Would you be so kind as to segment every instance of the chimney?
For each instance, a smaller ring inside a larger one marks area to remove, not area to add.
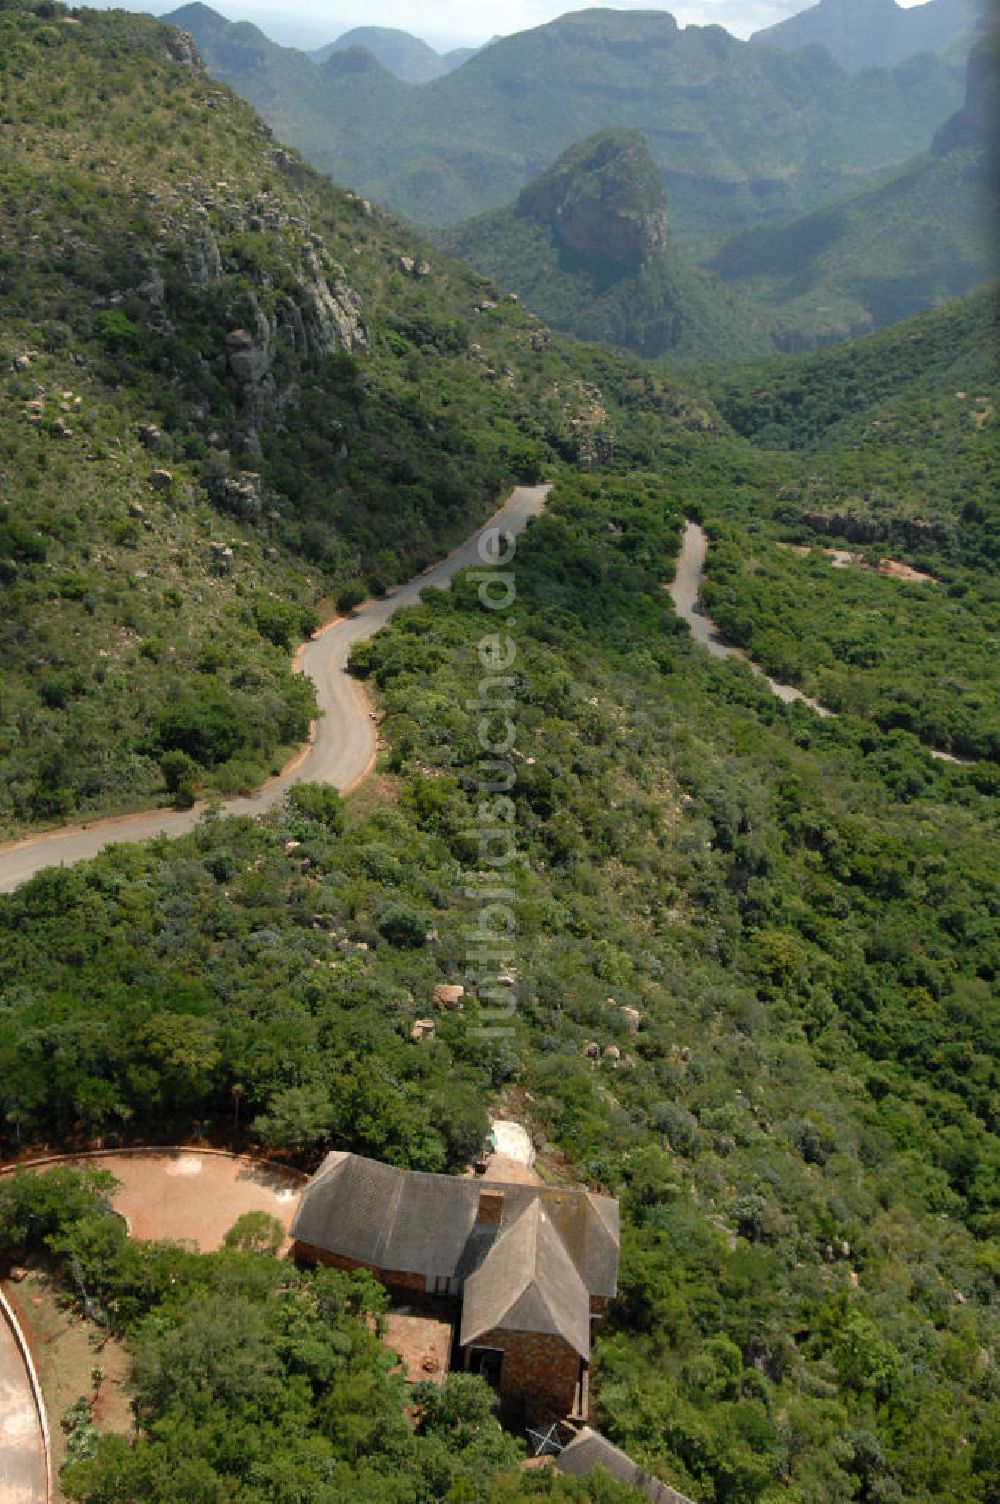
[[[500,1228],[502,1219],[504,1196],[502,1191],[494,1188],[486,1189],[480,1189],[476,1226],[480,1228]]]

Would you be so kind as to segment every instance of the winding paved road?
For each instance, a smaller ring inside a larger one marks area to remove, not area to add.
[[[735,657],[748,664],[754,673],[762,677],[777,697],[785,703],[802,701],[823,717],[836,715],[835,711],[804,694],[801,690],[773,679],[741,649],[728,643],[720,636],[717,626],[701,607],[698,600],[704,573],[708,547],[708,537],[699,525],[688,521],[676,565],[675,578],[668,588],[677,612],[688,624],[694,638],[714,656],[721,658]],[[965,759],[925,743],[925,748],[932,757],[955,764],[968,763]]]
[[[764,678],[776,696],[785,703],[801,701],[809,705],[821,716],[831,716],[834,712],[796,688],[773,679],[741,649],[725,642],[711,618],[703,611],[698,600],[704,573],[708,547],[708,537],[699,525],[688,521],[676,565],[675,577],[669,588],[677,612],[688,624],[693,637],[714,656],[721,658],[735,657],[747,663],[754,672]]]
[[[375,759],[376,739],[369,703],[360,684],[345,671],[352,645],[373,636],[400,608],[417,604],[424,588],[447,588],[458,571],[481,563],[478,540],[490,527],[517,535],[543,510],[550,486],[518,487],[494,516],[443,560],[409,582],[368,603],[347,617],[336,619],[301,648],[296,663],[315,682],[321,718],[312,726],[308,745],[286,770],[252,795],[231,800],[221,806],[222,814],[257,815],[275,806],[295,782],[328,782],[344,792],[363,779]],[[0,892],[10,892],[46,866],[69,865],[95,856],[108,845],[145,840],[160,834],[176,837],[193,829],[206,806],[200,803],[189,810],[163,809],[98,821],[86,826],[54,831],[0,848]]]

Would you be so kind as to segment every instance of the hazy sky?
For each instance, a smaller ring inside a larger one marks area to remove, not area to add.
[[[568,11],[586,8],[586,0],[561,4],[556,0],[428,0],[416,5],[407,0],[298,0],[205,0],[212,8],[233,19],[250,19],[278,41],[291,45],[317,46],[358,25],[375,25],[399,28],[420,36],[440,48],[482,43],[497,34],[507,34],[544,23]],[[657,5],[654,0],[619,0],[607,8],[626,10],[669,10],[682,25],[718,23],[737,36],[745,37],[755,30],[809,7],[815,0],[678,0]],[[160,0],[148,7],[158,12],[176,8],[183,0]],[[921,0],[898,0],[905,8]],[[140,9],[138,0],[130,7]]]

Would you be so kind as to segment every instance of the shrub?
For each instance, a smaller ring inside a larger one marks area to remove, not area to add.
[[[338,791],[332,785],[313,783],[301,783],[292,787],[286,796],[286,804],[289,812],[322,825],[332,832],[339,833],[344,829],[346,816],[343,801]]]
[[[336,598],[337,611],[345,614],[350,612],[363,603],[366,598],[366,589],[362,583],[357,581],[351,581],[342,588]]]
[[[427,920],[425,916],[409,906],[398,904],[391,904],[385,906],[379,913],[376,921],[379,930],[389,943],[399,948],[415,949],[424,945],[427,931]]]
[[[189,807],[194,803],[198,766],[187,753],[181,750],[173,750],[164,753],[160,760],[160,769],[167,791],[174,796],[176,803],[182,807]]]
[[[240,707],[220,691],[211,690],[198,695],[192,695],[180,700],[160,717],[157,738],[159,745],[164,751],[181,750],[203,766],[213,766],[227,761],[250,743],[249,728]]]
[[[285,1232],[283,1225],[277,1218],[261,1210],[254,1210],[241,1215],[225,1234],[224,1245],[227,1249],[269,1256],[276,1256],[284,1240]]]

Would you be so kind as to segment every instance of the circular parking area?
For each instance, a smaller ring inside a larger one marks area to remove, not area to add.
[[[229,1227],[245,1212],[264,1211],[277,1218],[288,1231],[306,1176],[300,1172],[226,1153],[184,1148],[87,1155],[78,1159],[68,1156],[64,1163],[108,1169],[121,1184],[110,1198],[116,1210],[125,1218],[131,1235],[135,1238],[186,1242],[205,1252],[219,1248]]]

